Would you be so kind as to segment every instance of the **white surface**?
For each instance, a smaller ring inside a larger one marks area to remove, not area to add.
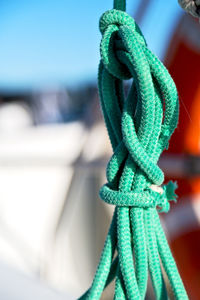
[[[72,164],[80,154],[84,144],[87,133],[83,125],[79,122],[74,122],[70,124],[50,126],[30,127],[15,133],[4,133],[0,130],[0,258],[28,273],[37,273],[46,268],[48,257],[46,252],[52,240],[57,222],[64,202],[66,198],[73,174]]]
[[[19,266],[25,265],[26,268],[22,270],[29,269],[37,270],[40,259],[45,260],[44,248],[52,234],[54,228],[62,206],[66,196],[68,187],[73,173],[71,168],[67,167],[29,167],[0,167],[0,174],[0,255],[6,259],[14,262]]]
[[[16,132],[21,130],[24,128],[29,127],[34,124],[33,123],[31,114],[27,107],[25,105],[18,103],[13,102],[11,103],[1,104],[0,109],[0,132],[5,132],[9,134],[11,132]]]
[[[20,164],[20,165],[28,163],[29,167],[32,164],[40,165],[47,164],[51,165],[54,164],[65,164],[69,165],[72,164],[79,154],[84,144],[87,133],[83,125],[79,122],[73,122],[65,125],[55,125],[32,127],[16,132],[8,134],[0,131],[0,165],[7,165]]]
[[[61,294],[46,286],[36,279],[32,277],[28,277],[5,264],[1,262],[0,265],[0,299],[5,300],[76,300],[70,296],[66,294]]]
[[[81,123],[75,122],[66,125],[42,126],[34,128],[28,128],[14,134],[3,134],[0,130],[0,259],[6,261],[27,274],[34,274],[58,289],[66,291],[77,298],[88,288],[92,281],[110,222],[112,209],[99,200],[98,193],[100,187],[105,181],[103,177],[104,171],[98,167],[92,168],[87,166],[95,165],[95,161],[100,161],[108,149],[105,137],[105,127],[100,124],[92,128],[89,133]]]

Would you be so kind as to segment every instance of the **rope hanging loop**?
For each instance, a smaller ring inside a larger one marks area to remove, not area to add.
[[[100,19],[99,25],[102,36],[100,47],[101,60],[99,65],[98,84],[101,106],[106,126],[113,150],[113,154],[107,166],[106,174],[107,182],[100,190],[100,198],[109,204],[116,205],[115,211],[96,273],[92,285],[79,300],[98,300],[109,283],[115,280],[115,292],[114,299],[145,300],[149,273],[155,296],[159,300],[168,300],[169,298],[163,273],[164,269],[176,300],[188,300],[187,295],[161,225],[158,213],[168,211],[170,207],[169,201],[176,201],[176,184],[170,181],[167,185],[163,185],[164,175],[158,164],[159,158],[164,149],[168,147],[169,140],[177,125],[179,112],[179,102],[176,87],[171,77],[165,67],[153,53],[148,49],[147,44],[137,24],[125,11],[125,0],[114,0],[114,9],[105,12]],[[124,92],[124,80],[132,82],[128,91]]]
[[[125,26],[129,28],[131,34],[136,35],[136,37],[141,43],[141,45],[145,45],[146,43],[143,37],[138,33],[140,32],[139,28],[132,17],[129,16],[126,12],[114,9],[113,9],[104,13],[100,19],[99,26],[102,37],[100,48],[101,58],[104,65],[107,68],[108,72],[119,79],[123,80],[132,78],[131,74],[127,67],[123,64],[117,56],[117,52],[121,50],[127,51],[124,46],[125,46],[122,42],[121,38],[120,33],[122,34],[120,29]]]

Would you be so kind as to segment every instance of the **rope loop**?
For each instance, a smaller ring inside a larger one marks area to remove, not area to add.
[[[126,0],[114,0],[114,9],[103,14],[100,20],[100,29],[102,36],[100,49],[101,59],[99,67],[98,80],[99,93],[102,110],[113,150],[113,154],[107,166],[107,183],[100,190],[100,196],[103,201],[116,206],[113,218],[105,243],[98,268],[91,287],[79,300],[99,300],[106,286],[115,278],[115,299],[145,300],[149,273],[150,275],[156,299],[169,299],[164,278],[168,277],[175,299],[180,300],[188,300],[188,298],[161,226],[158,212],[167,212],[170,207],[170,200],[176,201],[175,189],[177,184],[170,182],[166,185],[160,187],[164,180],[164,174],[157,164],[161,154],[166,147],[171,136],[178,123],[179,105],[177,92],[174,82],[165,67],[153,53],[148,49],[144,38],[139,28],[133,19],[124,12]],[[124,90],[124,79],[133,79],[128,90]],[[163,277],[163,268],[166,273]]]
[[[117,172],[112,176],[114,167],[112,161],[108,164],[107,175],[109,185],[112,186],[112,180],[119,179],[119,171],[127,154],[134,165],[131,169],[136,168],[135,174],[143,173],[146,183],[140,191],[141,192],[151,184],[160,185],[164,182],[164,174],[157,164],[159,157],[163,150],[168,145],[168,141],[177,124],[178,114],[178,99],[175,85],[167,71],[160,61],[148,50],[145,40],[136,22],[126,12],[119,10],[113,9],[104,13],[100,19],[99,25],[102,36],[100,49],[101,57],[101,62],[99,70],[99,88],[102,108],[113,148],[115,159],[119,161],[116,151],[120,144],[123,158],[117,167]],[[134,78],[131,89],[126,100],[123,93],[123,80]],[[138,184],[134,186],[128,188],[134,189]],[[120,189],[120,178],[118,188]]]
[[[104,65],[107,68],[108,72],[119,79],[126,80],[124,79],[129,79],[133,76],[130,71],[116,56],[116,52],[120,50],[127,51],[119,34],[118,35],[120,28],[125,26],[129,28],[132,35],[136,35],[139,41],[143,45],[147,44],[146,43],[137,25],[132,17],[125,12],[120,10],[112,9],[104,13],[100,19],[99,25],[100,31],[102,34],[102,38],[100,48],[101,57]]]
[[[106,11],[101,17],[99,23],[100,32],[103,34],[104,34],[107,28],[111,25],[121,26],[125,25],[128,26],[134,31],[136,26],[135,23],[134,19],[125,12],[119,10],[113,9]]]
[[[175,190],[178,186],[171,181],[166,185],[161,188],[157,186],[159,189],[153,189],[150,185],[150,187],[146,189],[141,193],[133,191],[121,191],[121,192],[113,190],[106,183],[100,190],[100,196],[103,201],[109,204],[120,206],[129,207],[134,207],[146,209],[153,208],[157,208],[159,212],[163,212],[167,213],[169,211],[170,207],[169,201],[176,201],[176,197]],[[161,193],[160,190],[158,190],[161,189]]]

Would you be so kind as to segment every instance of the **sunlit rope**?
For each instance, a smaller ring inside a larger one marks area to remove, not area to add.
[[[188,298],[169,247],[159,219],[158,212],[167,212],[170,206],[169,201],[177,199],[174,191],[177,186],[171,182],[161,187],[164,180],[164,174],[157,164],[159,158],[163,150],[168,147],[168,142],[177,125],[179,105],[176,87],[167,70],[154,54],[148,49],[144,38],[139,28],[135,22],[125,11],[125,1],[115,0],[113,9],[104,13],[100,20],[100,30],[102,34],[102,39],[100,48],[101,58],[99,69],[99,92],[102,110],[113,150],[113,154],[107,167],[107,183],[100,189],[100,197],[106,202],[116,206],[112,222],[107,237],[96,274],[91,287],[80,299],[87,299],[96,300],[100,298],[104,289],[115,278],[115,294],[114,299],[127,299],[134,300],[145,298],[149,272],[156,299],[164,300],[169,298],[163,273],[163,269],[171,286],[175,299],[183,300]],[[123,82],[127,79],[132,79],[132,85],[126,98],[123,91]]]

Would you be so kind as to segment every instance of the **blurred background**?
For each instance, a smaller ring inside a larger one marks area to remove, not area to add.
[[[75,299],[83,293],[91,283],[101,252],[112,215],[113,208],[102,203],[99,199],[98,190],[105,181],[105,166],[111,154],[111,150],[99,106],[97,86],[97,71],[99,59],[99,45],[101,37],[98,28],[98,20],[103,12],[112,8],[112,0],[93,1],[9,0],[1,0],[0,5],[0,297],[5,300],[18,299]],[[177,180],[179,200],[167,215],[162,216],[167,235],[190,299],[200,299],[200,226],[200,84],[200,26],[197,20],[183,13],[176,0],[144,0],[128,1],[127,11],[134,17],[141,27],[150,49],[166,64],[177,85],[180,96],[180,119],[178,128],[171,141],[169,151],[162,156],[160,164],[167,178]],[[107,290],[103,299],[111,299],[111,291]],[[148,299],[153,299],[150,291]]]

